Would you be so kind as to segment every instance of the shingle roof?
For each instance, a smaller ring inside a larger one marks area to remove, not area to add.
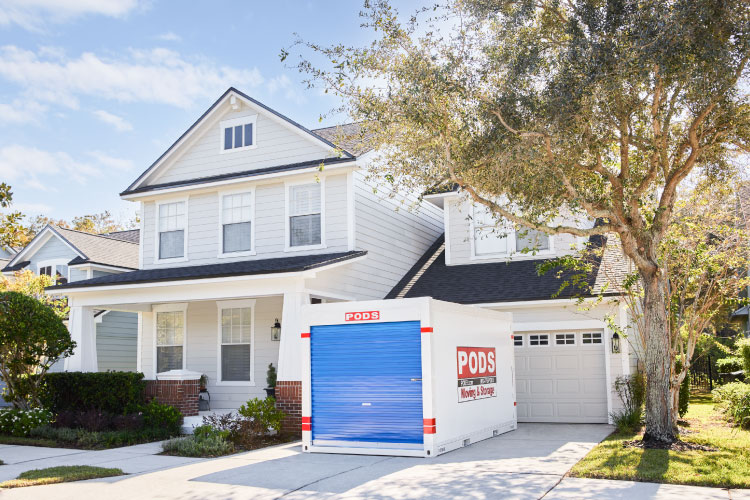
[[[130,242],[133,243],[139,243],[140,239],[140,229],[133,229],[129,230],[118,231],[104,234],[101,236],[106,236],[112,238]]]
[[[137,284],[167,281],[175,281],[249,275],[286,273],[306,271],[345,261],[366,255],[367,251],[351,251],[347,252],[253,260],[227,263],[141,270],[121,273],[56,286],[48,288],[54,290],[71,288]]]
[[[473,304],[570,298],[581,296],[591,296],[599,293],[614,294],[612,290],[602,289],[608,279],[621,281],[627,272],[627,262],[619,250],[616,238],[592,237],[590,243],[599,247],[605,245],[602,255],[593,262],[593,271],[582,286],[569,286],[560,292],[561,284],[576,272],[552,270],[541,276],[536,271],[541,259],[517,260],[508,262],[486,263],[446,266],[445,253],[441,237],[385,298],[430,296],[436,299],[465,304]],[[438,252],[437,258],[424,270],[423,266]]]
[[[27,261],[22,261],[8,267],[7,262],[4,268],[3,266],[2,272],[13,272],[22,270],[30,264],[30,261],[26,260]]]
[[[138,269],[138,244],[105,235],[94,234],[63,228],[51,227],[56,232],[86,257],[75,257],[69,264],[93,263],[133,269]]]
[[[361,126],[361,122],[358,122],[322,128],[313,130],[313,132],[326,139],[340,148],[358,157],[372,148],[370,143],[371,137]]]

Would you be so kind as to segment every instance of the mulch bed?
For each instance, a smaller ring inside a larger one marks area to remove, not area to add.
[[[640,440],[627,441],[623,442],[623,447],[626,448],[661,449],[676,451],[699,451],[712,452],[717,451],[719,449],[678,440],[672,443],[654,442],[645,442],[639,439]]]

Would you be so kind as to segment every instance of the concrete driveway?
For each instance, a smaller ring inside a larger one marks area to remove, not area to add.
[[[707,488],[689,488],[672,497],[672,490],[654,490],[628,490],[645,483],[614,482],[589,480],[563,479],[564,474],[598,442],[612,431],[608,425],[524,424],[516,431],[431,459],[345,455],[302,454],[298,443],[245,453],[223,458],[180,464],[165,464],[158,470],[146,472],[141,468],[132,476],[3,491],[2,498],[40,498],[42,494],[58,499],[104,498],[108,500],[141,498],[174,499],[253,499],[364,498],[371,499],[462,498],[481,499],[510,498],[533,499],[546,498],[607,498],[610,491],[614,494],[611,498],[707,498],[729,498],[727,491]],[[129,473],[127,464],[108,461],[105,466],[122,468]],[[155,467],[160,460],[173,457],[151,456]]]

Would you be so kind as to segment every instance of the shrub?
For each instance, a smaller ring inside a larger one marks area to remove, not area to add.
[[[146,383],[143,379],[144,375],[140,373],[126,372],[62,372],[48,374],[45,378],[40,397],[43,406],[57,414],[66,411],[77,411],[93,409],[116,415],[122,415],[135,412],[145,403],[145,391]]]
[[[614,387],[623,404],[623,409],[617,412],[611,414],[613,420],[619,432],[635,432],[642,426],[642,410],[645,399],[645,377],[641,372],[637,372],[629,376],[618,376],[615,381]]]
[[[42,426],[48,425],[52,419],[52,414],[48,411],[40,408],[28,410],[12,409],[0,411],[0,433],[17,437],[24,437],[29,435],[32,430]]]
[[[723,358],[716,361],[716,365],[719,373],[729,373],[738,371],[743,369],[743,362],[742,358],[735,356],[731,356],[729,357]]]
[[[742,368],[745,372],[746,376],[750,380],[750,338],[744,338],[737,341],[736,345],[738,354],[741,359],[743,364]]]
[[[256,434],[263,435],[271,431],[279,432],[281,429],[281,424],[284,416],[283,412],[275,407],[275,399],[271,398],[262,399],[256,398],[248,401],[237,410],[239,414],[252,422],[253,429]]]
[[[42,426],[31,431],[30,436],[50,440],[83,449],[99,449],[131,445],[158,440],[166,439],[174,435],[163,429],[120,430],[95,432],[83,429],[63,428],[58,428],[50,426]]]
[[[267,371],[267,388],[275,388],[277,383],[277,373],[276,369],[273,364],[274,363],[269,363]]]
[[[200,439],[210,437],[218,436],[227,439],[229,436],[229,431],[225,430],[220,430],[213,427],[205,424],[194,428],[193,432],[193,436]]]
[[[28,410],[33,407],[42,406],[39,396],[40,387],[50,366],[59,359],[72,355],[75,345],[68,330],[54,310],[35,298],[19,292],[0,292],[0,376],[6,384],[2,397],[16,408]]]
[[[229,440],[236,446],[244,448],[252,447],[258,439],[274,431],[279,432],[284,414],[275,408],[275,400],[271,398],[261,399],[255,398],[240,407],[237,414],[233,413],[218,415],[210,415],[203,418],[203,424],[210,427],[219,432],[226,432]]]
[[[739,382],[733,382],[719,387],[712,392],[713,398],[715,405],[725,416],[731,420],[737,425],[750,428],[750,384]]]
[[[153,400],[151,402],[143,406],[141,411],[143,419],[144,426],[149,429],[162,429],[170,435],[179,435],[183,420],[183,416],[177,409],[172,406],[159,403]]]
[[[213,434],[205,434],[198,436],[194,435],[185,437],[170,439],[162,444],[163,451],[169,454],[188,457],[216,457],[229,454],[235,451],[234,445],[221,435]]]

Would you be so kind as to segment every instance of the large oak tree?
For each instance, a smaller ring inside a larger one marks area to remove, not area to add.
[[[365,47],[326,46],[300,41],[301,46],[314,50],[293,64],[309,75],[309,82],[343,98],[342,110],[362,124],[361,139],[380,152],[377,164],[395,184],[419,186],[453,182],[469,197],[511,223],[550,234],[567,233],[585,237],[604,233],[618,235],[625,254],[632,260],[642,281],[646,352],[646,441],[674,442],[670,337],[667,325],[666,276],[658,249],[672,218],[679,187],[690,176],[719,183],[736,168],[736,154],[748,150],[750,111],[744,85],[750,41],[750,9],[744,0],[454,0],[404,22],[387,0],[366,2],[363,27],[373,30],[375,40]]]

